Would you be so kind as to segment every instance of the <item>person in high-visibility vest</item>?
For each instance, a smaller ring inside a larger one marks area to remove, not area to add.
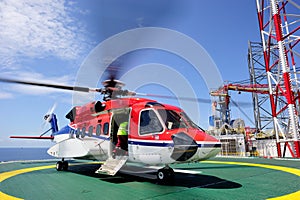
[[[118,154],[126,155],[128,150],[128,122],[122,122],[119,126],[119,128],[117,134],[118,141],[116,145],[116,148],[113,153]]]

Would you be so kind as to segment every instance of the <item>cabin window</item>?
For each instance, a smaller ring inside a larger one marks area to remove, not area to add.
[[[101,124],[98,124],[96,127],[96,135],[99,136],[101,135],[101,127],[102,129]]]
[[[140,124],[139,131],[140,135],[142,135],[152,133],[157,133],[163,131],[163,127],[161,123],[160,122],[158,117],[154,111],[155,110],[143,110],[140,115]]]
[[[78,128],[76,132],[76,138],[80,138],[79,137],[81,134],[81,130]]]
[[[69,134],[69,138],[74,138],[76,134],[76,130],[72,128],[71,127]]]
[[[94,127],[92,126],[90,126],[88,132],[89,137],[92,137]]]
[[[160,109],[158,109],[158,113],[159,113],[168,130],[182,128],[187,128],[187,125],[182,118],[178,113],[172,110]]]
[[[86,134],[86,127],[83,127],[81,131],[81,137],[84,138]]]
[[[105,122],[107,123],[104,123],[103,129],[103,133],[104,135],[108,135],[109,131],[109,123]]]

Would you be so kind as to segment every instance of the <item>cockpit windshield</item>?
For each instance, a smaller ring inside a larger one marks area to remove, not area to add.
[[[186,123],[178,113],[172,110],[160,109],[157,110],[163,121],[168,130],[180,128],[186,128],[188,127]]]
[[[181,112],[180,114],[186,121],[189,125],[190,126],[194,128],[202,130],[204,133],[205,131],[205,130],[194,123],[188,116],[185,112]]]
[[[156,110],[152,109],[146,109],[142,111],[140,115],[139,128],[139,133],[140,135],[151,134],[156,134],[161,133],[164,129],[165,126],[167,130],[171,130],[181,128],[191,128],[200,129],[205,132],[203,129],[198,126],[183,112],[177,112],[173,110],[163,109],[165,108],[161,108]]]

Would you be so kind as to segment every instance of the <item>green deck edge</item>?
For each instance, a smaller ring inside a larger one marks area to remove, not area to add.
[[[203,163],[181,164],[171,166],[175,169],[199,171],[199,174],[176,173],[174,182],[164,185],[157,184],[156,180],[121,174],[112,177],[93,173],[99,168],[99,164],[88,164],[84,162],[79,162],[74,161],[73,164],[86,164],[70,166],[68,172],[58,172],[53,168],[30,172],[14,176],[5,180],[0,183],[0,191],[15,197],[26,199],[114,199],[219,199],[265,199],[272,198],[296,192],[300,190],[300,177],[286,172],[270,169],[240,165],[231,165],[223,163]],[[300,162],[288,160],[260,159],[256,158],[250,159],[236,158],[215,158],[210,161],[256,163],[270,165],[282,166],[300,169]],[[49,165],[55,165],[54,161],[46,162],[27,162],[5,163],[0,163],[0,173],[20,169]]]

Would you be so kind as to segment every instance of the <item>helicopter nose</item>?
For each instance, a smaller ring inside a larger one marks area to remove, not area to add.
[[[185,161],[189,159],[194,156],[194,155],[197,151],[198,147],[197,143],[193,140],[194,139],[185,133],[181,132],[171,136],[172,139],[174,144],[174,148],[172,154],[171,153],[171,158],[177,161]]]

